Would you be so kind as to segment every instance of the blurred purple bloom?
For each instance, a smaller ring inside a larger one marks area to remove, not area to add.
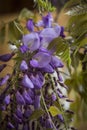
[[[5,55],[0,55],[0,61],[5,62],[9,61],[9,60],[16,54],[12,52],[13,53],[3,54]]]
[[[42,17],[42,20],[39,21],[36,25],[36,26],[41,27],[41,26],[46,28],[50,28],[52,25],[53,19],[51,13],[46,14],[48,15]]]
[[[7,65],[6,64],[2,64],[1,66],[0,64],[0,73]]]
[[[35,109],[39,109],[40,107],[40,95],[36,95],[35,98],[34,103],[34,107]]]
[[[20,49],[21,53],[25,53],[29,50],[27,45],[21,45],[19,49]]]
[[[5,111],[6,109],[6,105],[1,105],[0,103],[0,111]]]
[[[14,118],[16,123],[20,123],[21,124],[22,123],[22,119],[20,118],[15,114],[13,114]]]
[[[53,92],[52,97],[52,101],[56,101],[56,96]]]
[[[34,99],[34,91],[31,89],[30,89],[27,91],[31,98]]]
[[[27,29],[31,32],[34,31],[34,24],[32,19],[28,20],[26,25]]]
[[[10,101],[10,95],[7,95],[4,100],[4,103],[7,105],[9,105]]]
[[[28,70],[28,66],[25,60],[22,60],[20,67],[21,70],[23,71]]]
[[[63,116],[60,114],[58,114],[58,117],[61,122],[64,122]]]
[[[18,90],[16,93],[16,99],[18,104],[21,105],[25,105],[25,101],[23,97]]]
[[[29,47],[30,51],[34,51],[38,49],[39,49],[40,45],[40,39],[38,35],[38,33],[32,32],[32,33],[24,35],[22,39],[22,40],[25,46],[26,45]]]
[[[53,67],[49,64],[43,68],[42,67],[42,71],[43,71],[47,73],[53,73],[54,71]]]
[[[54,28],[47,28],[43,29],[40,33],[41,43],[41,47],[47,48],[50,43],[52,40],[60,35],[60,34],[59,32],[58,34],[58,30]],[[60,33],[60,29],[59,31]]]
[[[46,125],[45,123],[46,128],[53,128],[52,124],[50,120],[51,119],[46,119]]]
[[[32,104],[33,102],[33,101],[26,90],[23,92],[23,96],[27,104]]]
[[[14,129],[15,128],[11,122],[8,122],[7,127],[11,129]]]
[[[31,77],[30,78],[33,83],[35,87],[35,88],[39,89],[43,86],[44,80],[44,78],[42,74],[41,73],[37,73],[39,74],[36,74],[36,76],[31,75]]]
[[[32,110],[30,109],[25,109],[24,114],[25,117],[28,118],[29,118],[32,113]]]
[[[10,75],[8,73],[5,77],[0,79],[0,86],[4,85],[8,80],[10,77]]]
[[[22,119],[23,117],[22,110],[18,107],[16,111],[16,115],[20,118]]]
[[[29,75],[25,74],[22,80],[22,85],[27,88],[34,88],[34,86],[32,82],[28,76]]]
[[[30,62],[31,66],[35,67],[42,68],[48,65],[51,60],[51,55],[48,53],[42,52],[38,52],[37,54],[33,56],[32,60]]]
[[[53,68],[55,68],[59,67],[60,68],[64,66],[62,62],[58,57],[54,56],[53,55],[50,63],[51,64]]]

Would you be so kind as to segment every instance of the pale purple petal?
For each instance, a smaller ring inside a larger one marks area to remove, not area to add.
[[[60,68],[64,66],[62,62],[58,57],[54,56],[52,56],[51,63],[52,67],[55,68],[59,67]]]
[[[51,55],[47,53],[43,52],[38,52],[37,54],[32,57],[34,58],[30,61],[30,64],[34,67],[35,67],[35,63],[34,65],[32,64],[31,63],[33,63],[36,59],[37,61],[36,67],[41,68],[46,67],[44,66],[48,65],[51,60]],[[33,60],[34,60],[34,61],[33,62]],[[38,66],[37,67],[37,65],[38,65]]]
[[[7,105],[9,105],[10,101],[10,95],[7,95],[4,100],[4,103]]]
[[[25,53],[29,50],[27,45],[21,45],[19,49],[20,49],[21,53]]]
[[[25,60],[22,60],[20,67],[21,70],[23,71],[28,70],[28,66]]]
[[[20,92],[17,91],[16,94],[16,99],[18,104],[21,105],[25,105],[25,101],[23,97],[20,93]]]
[[[35,98],[34,103],[34,107],[35,109],[39,109],[40,107],[40,95],[36,95]]]
[[[34,24],[32,19],[28,20],[26,25],[27,29],[31,32],[34,31]]]
[[[40,39],[38,35],[38,33],[32,32],[32,33],[24,35],[22,39],[22,40],[25,46],[26,45],[29,47],[30,51],[34,51],[38,49],[39,49],[40,45]]]
[[[33,101],[29,95],[26,90],[23,92],[23,96],[27,104],[32,104],[33,102]]]
[[[17,108],[16,113],[16,114],[19,118],[23,118],[22,110],[19,108]]]
[[[49,73],[53,73],[54,71],[53,67],[49,64],[43,68],[42,67],[42,71]]]
[[[34,88],[34,86],[32,82],[28,76],[28,75],[25,74],[22,80],[22,85],[27,88]]]
[[[8,80],[10,77],[10,75],[8,73],[5,77],[0,79],[0,86],[4,85]]]

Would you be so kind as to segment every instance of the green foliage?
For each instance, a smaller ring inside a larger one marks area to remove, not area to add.
[[[61,111],[55,106],[51,106],[49,109],[49,111],[53,117],[59,114],[61,114]]]

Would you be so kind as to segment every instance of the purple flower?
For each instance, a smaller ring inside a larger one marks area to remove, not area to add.
[[[16,115],[20,118],[21,118],[22,120],[23,116],[21,109],[18,107],[16,111]]]
[[[0,55],[0,61],[5,62],[9,61],[15,54],[16,53],[7,53],[9,54]]]
[[[26,25],[27,29],[31,32],[34,31],[34,24],[32,19],[28,20]]]
[[[1,66],[0,64],[0,73],[7,65],[6,64],[2,64]]]
[[[64,38],[65,36],[64,31],[64,27],[62,25],[61,28],[60,36]]]
[[[40,45],[40,39],[38,35],[38,33],[32,32],[32,33],[24,35],[22,39],[22,40],[25,46],[26,45],[29,47],[30,51],[34,51],[38,49],[39,49]]]
[[[26,91],[28,92],[28,93],[33,100],[34,98],[34,93],[33,89],[30,89]]]
[[[53,128],[52,124],[50,120],[51,119],[46,119],[46,123],[45,121],[46,125],[45,123],[46,128]]]
[[[23,97],[18,90],[16,93],[16,99],[18,104],[21,105],[25,105],[25,101]]]
[[[53,73],[54,71],[53,67],[49,64],[43,68],[42,67],[42,71],[43,71],[47,73]]]
[[[34,103],[34,107],[35,109],[39,109],[40,107],[40,95],[36,95],[35,98]]]
[[[21,70],[23,71],[28,70],[28,66],[25,60],[22,60],[20,67]]]
[[[30,109],[26,109],[24,112],[24,116],[27,118],[29,118],[32,113],[32,110]]]
[[[58,114],[58,117],[61,122],[64,122],[63,116],[60,114]]]
[[[44,83],[44,78],[42,74],[41,73],[37,73],[39,74],[36,74],[36,76],[31,75],[31,77],[30,78],[33,83],[35,87],[35,88],[40,89],[41,89]]]
[[[59,67],[60,68],[64,66],[62,62],[58,57],[54,56],[53,55],[50,63],[51,64],[53,68],[55,68]]]
[[[22,80],[22,85],[27,88],[34,88],[34,86],[32,82],[28,76],[29,75],[25,74]]]
[[[48,46],[52,40],[60,35],[60,33],[58,33],[58,30],[57,32],[55,28],[46,28],[44,29],[40,32],[41,43],[41,47],[47,48]]]
[[[51,60],[51,55],[49,53],[43,52],[38,52],[37,54],[33,56],[32,60],[30,62],[31,66],[35,67],[42,68],[48,65]]]
[[[52,101],[56,101],[56,96],[53,92],[52,97]]]
[[[4,103],[7,105],[9,105],[10,101],[10,95],[7,95],[4,100]]]
[[[52,25],[53,19],[51,13],[46,14],[48,15],[42,17],[42,20],[39,21],[36,25],[36,26],[41,27],[41,26],[46,28],[50,28]]]
[[[14,129],[15,128],[14,125],[10,122],[8,122],[7,127],[11,129]]]
[[[0,79],[0,86],[4,85],[8,80],[10,77],[10,75],[8,73],[5,77]]]
[[[32,104],[33,102],[33,101],[26,90],[23,92],[23,96],[27,104]]]
[[[20,49],[21,53],[25,53],[29,50],[27,45],[21,45],[19,49]]]

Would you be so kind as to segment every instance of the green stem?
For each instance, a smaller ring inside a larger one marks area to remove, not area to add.
[[[50,114],[48,110],[43,96],[43,95],[41,90],[41,95],[44,106],[49,118],[50,119],[52,124],[54,128],[54,130],[56,130],[55,124],[54,123],[51,118]]]
[[[68,130],[66,120],[64,113],[64,111],[59,101],[59,98],[56,90],[54,86],[55,86],[54,83],[54,82],[51,76],[49,75],[52,82],[52,85],[57,98],[61,112],[62,112],[63,120],[64,118],[65,129]]]

